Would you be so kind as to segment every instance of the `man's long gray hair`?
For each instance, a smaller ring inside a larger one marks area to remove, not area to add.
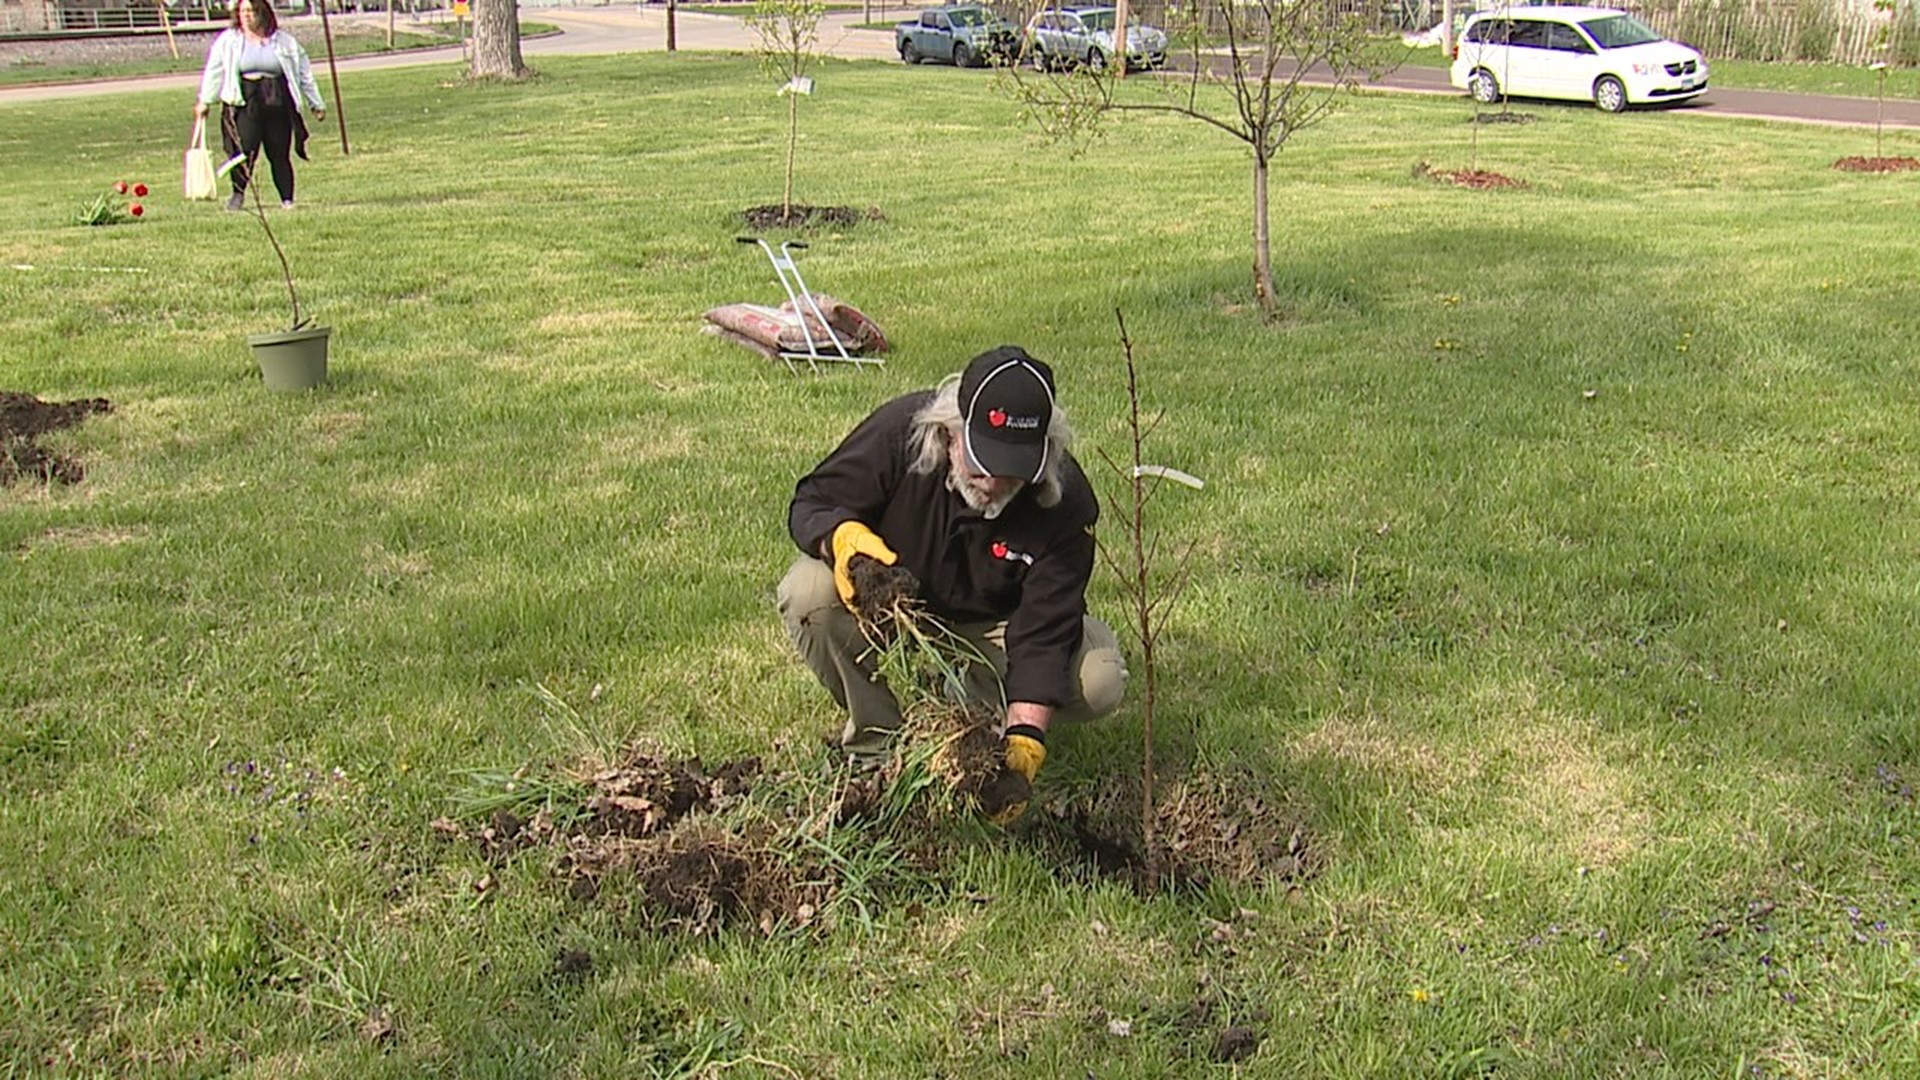
[[[930,402],[915,414],[908,430],[908,445],[916,453],[909,470],[917,474],[937,474],[952,470],[949,443],[965,422],[958,401],[959,374],[952,374],[939,384]],[[1057,505],[1062,499],[1061,474],[1073,437],[1072,429],[1063,409],[1055,403],[1047,433],[1047,453],[1042,475],[1031,485],[1037,505],[1047,509]]]

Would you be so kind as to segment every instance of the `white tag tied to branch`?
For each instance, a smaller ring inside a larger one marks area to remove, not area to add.
[[[790,94],[811,95],[813,90],[813,78],[805,76],[794,76],[777,91],[777,96],[784,96]]]
[[[1153,477],[1173,481],[1197,490],[1204,489],[1204,481],[1183,471],[1165,466],[1143,464],[1134,466],[1131,470],[1133,477]]]

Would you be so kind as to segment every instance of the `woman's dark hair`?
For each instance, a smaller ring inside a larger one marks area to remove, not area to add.
[[[277,15],[270,0],[251,0],[265,35],[270,36],[278,30]],[[234,28],[244,29],[240,8],[242,0],[232,0],[233,5],[230,25]]]

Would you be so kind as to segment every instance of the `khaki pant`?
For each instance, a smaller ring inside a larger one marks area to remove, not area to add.
[[[851,613],[842,605],[835,589],[831,565],[804,555],[796,561],[778,587],[777,601],[785,626],[802,659],[848,715],[839,743],[856,757],[883,754],[891,737],[903,724],[900,707],[891,690],[875,676],[868,645]],[[1115,710],[1123,697],[1127,673],[1114,631],[1090,615],[1084,619],[1082,643],[1071,661],[1073,699],[1055,713],[1055,720],[1093,719]],[[965,624],[953,627],[991,661],[995,670],[991,676],[982,670],[970,671],[966,684],[969,698],[1002,709],[1000,679],[1005,673],[1004,622]]]

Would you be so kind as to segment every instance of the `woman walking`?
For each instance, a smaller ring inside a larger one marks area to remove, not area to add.
[[[305,50],[290,33],[280,29],[269,0],[238,0],[231,25],[214,40],[205,65],[194,116],[202,120],[216,101],[223,105],[220,126],[228,158],[245,155],[231,170],[232,194],[226,209],[242,210],[252,168],[264,148],[282,208],[292,209],[295,195],[293,153],[305,160],[306,127],[300,111],[304,104],[318,122],[325,119],[325,107]]]

